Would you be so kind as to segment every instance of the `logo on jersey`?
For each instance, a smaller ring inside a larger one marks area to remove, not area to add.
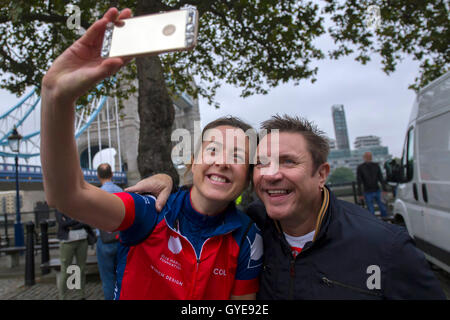
[[[170,236],[168,242],[168,247],[171,252],[175,254],[177,254],[181,252],[182,248],[181,242],[179,238],[180,237],[176,237]]]
[[[214,268],[213,273],[215,275],[223,276],[227,276],[226,271],[225,269],[218,268]]]
[[[257,233],[253,242],[250,247],[251,250],[250,255],[249,267],[256,267],[262,264],[263,248],[263,241],[261,236]]]

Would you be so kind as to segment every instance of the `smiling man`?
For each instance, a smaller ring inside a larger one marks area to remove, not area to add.
[[[359,206],[337,199],[325,184],[330,170],[327,162],[329,147],[325,134],[303,118],[276,115],[262,124],[263,131],[268,132],[258,144],[258,160],[253,172],[253,180],[256,193],[260,199],[251,204],[246,211],[261,229],[264,243],[264,260],[257,299],[446,299],[443,291],[423,255],[416,247],[404,228],[381,221]],[[152,184],[159,184],[160,177],[145,179],[129,191],[152,192]]]
[[[277,115],[262,123],[262,129],[268,132],[258,145],[258,154],[266,155],[268,159],[260,159],[254,169],[253,180],[256,192],[261,200],[250,205],[247,212],[262,230],[265,250],[265,261],[260,283],[259,299],[437,299],[445,297],[422,253],[417,250],[411,239],[403,228],[380,221],[359,206],[337,199],[325,185],[330,169],[327,159],[329,150],[328,142],[323,133],[305,119]],[[278,151],[273,156],[271,149],[272,130],[279,131]]]

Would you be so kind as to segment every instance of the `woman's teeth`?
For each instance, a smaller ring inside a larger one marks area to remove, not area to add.
[[[226,179],[223,178],[215,175],[211,175],[210,178],[211,180],[224,183],[226,182]]]

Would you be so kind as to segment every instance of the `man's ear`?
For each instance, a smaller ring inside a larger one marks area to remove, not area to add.
[[[328,162],[324,162],[326,163],[321,164],[318,169],[319,181],[320,186],[322,189],[325,184],[330,172],[330,166]]]

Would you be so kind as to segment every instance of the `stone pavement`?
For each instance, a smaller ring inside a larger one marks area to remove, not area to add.
[[[25,255],[21,256],[19,266],[16,268],[12,269],[7,266],[7,256],[0,256],[0,300],[58,300],[58,291],[56,285],[57,272],[53,270],[48,275],[42,275],[40,267],[41,256],[39,254],[35,256],[35,280],[36,284],[32,286],[25,286]],[[87,300],[103,300],[103,293],[99,276],[97,266],[86,266],[86,284],[85,291]],[[68,300],[73,300],[77,299],[75,291],[68,290]],[[50,251],[50,258],[58,258],[59,254],[58,248]],[[87,253],[90,255],[95,255],[95,251],[90,248]]]
[[[19,267],[12,269],[7,266],[7,260],[6,256],[0,256],[0,300],[58,300],[58,291],[56,285],[56,280],[57,272],[52,270],[50,274],[45,275],[41,275],[40,264],[41,258],[39,254],[35,256],[35,278],[36,284],[32,286],[25,286],[24,274],[25,270],[25,255],[21,256]],[[86,286],[85,291],[87,300],[103,300],[103,295],[100,278],[98,272],[97,266],[87,266]],[[438,268],[433,268],[433,270],[449,300],[450,300],[450,275]],[[50,258],[56,258],[60,255],[58,249],[52,249]],[[69,291],[68,300],[73,300],[77,299],[74,292]],[[95,255],[95,251],[89,248],[88,255]]]

